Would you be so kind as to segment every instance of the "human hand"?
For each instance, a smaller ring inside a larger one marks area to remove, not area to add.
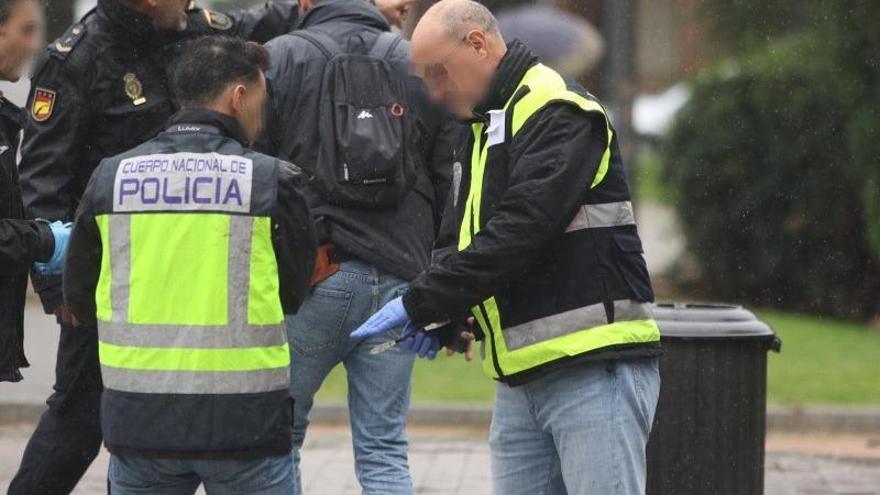
[[[409,337],[399,343],[397,347],[417,353],[420,357],[434,360],[441,347],[440,339],[433,333],[429,331],[419,330],[412,331],[409,325],[406,332],[411,334]]]
[[[361,340],[388,332],[407,323],[410,319],[403,305],[402,298],[398,297],[388,303],[352,333],[350,337],[355,340]]]
[[[54,314],[58,320],[68,324],[75,327],[80,325],[80,323],[76,317],[70,309],[65,305],[61,305],[55,309]]]

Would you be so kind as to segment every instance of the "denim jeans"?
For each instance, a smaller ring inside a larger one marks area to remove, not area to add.
[[[270,457],[253,460],[193,460],[136,458],[112,455],[110,460],[109,473],[110,494],[115,495],[190,495],[195,493],[199,485],[204,484],[206,495],[289,495],[294,488],[292,461],[291,456]]]
[[[490,434],[491,464],[494,494],[506,495],[644,495],[646,479],[646,446],[659,394],[660,381],[657,357],[625,361],[598,361],[556,371],[519,387],[498,384]]]
[[[315,394],[330,371],[341,362],[347,372],[349,409],[352,432],[356,474],[365,494],[380,494],[384,495],[411,494],[413,489],[407,458],[408,443],[405,428],[409,408],[410,388],[414,354],[397,348],[378,355],[369,355],[371,347],[401,335],[402,329],[354,343],[348,335],[387,302],[404,293],[407,287],[406,282],[359,261],[342,262],[340,271],[316,286],[295,316],[288,316],[286,322],[291,351],[291,394],[294,400],[293,435],[293,450],[297,495],[302,493],[299,468],[300,452],[304,439]]]

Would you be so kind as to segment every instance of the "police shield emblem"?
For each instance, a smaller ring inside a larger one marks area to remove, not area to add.
[[[208,10],[204,10],[205,15],[210,26],[215,29],[220,30],[226,30],[230,29],[233,25],[232,19],[228,16],[222,13]]]
[[[141,82],[134,73],[126,73],[124,76],[124,87],[126,95],[131,99],[133,104],[136,106],[140,105],[146,102],[146,98],[142,96],[143,88]]]
[[[48,89],[37,87],[35,90],[32,106],[31,113],[33,120],[39,122],[43,122],[47,120],[51,117],[56,99],[56,92]]]

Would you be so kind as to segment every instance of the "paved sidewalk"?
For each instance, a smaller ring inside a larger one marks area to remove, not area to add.
[[[880,495],[880,454],[874,440],[854,436],[829,440],[819,437],[812,440],[800,436],[771,438],[767,462],[766,495]],[[410,460],[417,494],[430,495],[477,495],[490,493],[489,454],[485,432],[448,429],[419,429],[411,430]],[[347,428],[322,426],[311,429],[303,457],[303,474],[306,493],[314,495],[356,495],[360,493],[354,474]],[[0,493],[5,493],[9,479],[13,474],[32,425],[0,426]],[[81,495],[97,495],[105,493],[105,477],[108,455],[103,451],[75,493]],[[857,455],[863,458],[841,458],[809,453],[822,451],[823,445],[830,445],[830,452],[845,456]]]

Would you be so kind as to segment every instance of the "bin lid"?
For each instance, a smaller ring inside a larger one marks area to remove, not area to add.
[[[652,310],[663,340],[743,339],[750,339],[771,342],[779,341],[769,325],[759,320],[751,311],[737,305],[719,304],[697,304],[662,303],[653,305]]]

